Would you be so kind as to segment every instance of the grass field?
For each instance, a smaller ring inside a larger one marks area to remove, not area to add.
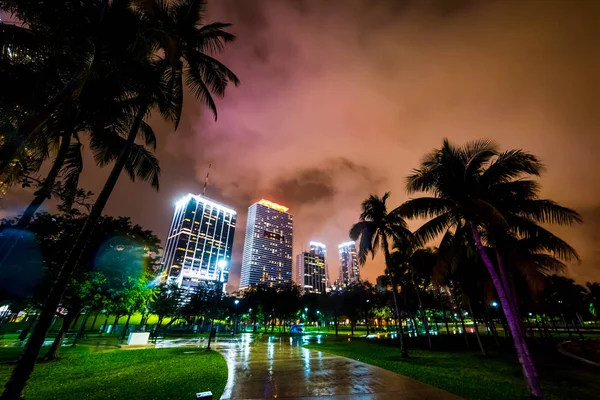
[[[347,357],[393,371],[443,389],[469,399],[524,399],[528,398],[520,367],[515,356],[504,354],[495,354],[486,358],[472,352],[462,351],[434,351],[411,349],[409,359],[402,359],[397,345],[386,341],[369,341],[362,339],[344,340],[328,340],[320,344],[307,345],[308,348]],[[550,351],[536,356],[540,372],[544,393],[548,399],[556,400],[561,399],[600,399],[600,383],[598,379],[598,370],[577,364]]]
[[[74,348],[62,348],[61,353],[62,359],[54,362],[38,364],[24,394],[28,400],[103,400],[107,399],[186,400],[193,398],[195,393],[203,391],[211,391],[216,399],[220,398],[226,384],[228,372],[225,360],[219,353],[200,349],[181,348],[161,349],[92,351],[86,346],[78,346]],[[12,364],[22,349],[0,348],[0,387],[4,386],[12,369]]]

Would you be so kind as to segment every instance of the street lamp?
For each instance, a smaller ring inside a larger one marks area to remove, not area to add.
[[[305,307],[304,311],[305,309],[305,312],[308,312],[308,308]]]
[[[238,305],[240,301],[238,300],[240,299],[236,299],[235,301],[234,299],[234,304],[237,305]]]
[[[498,305],[499,304],[495,301],[493,301],[492,304],[493,307],[497,307]]]

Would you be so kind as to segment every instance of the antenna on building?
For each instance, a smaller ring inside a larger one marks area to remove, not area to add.
[[[209,165],[205,180],[202,194],[204,197],[206,190],[209,179],[210,170],[212,165],[210,162]]]

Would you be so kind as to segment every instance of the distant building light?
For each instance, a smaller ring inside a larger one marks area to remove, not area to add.
[[[356,244],[355,243],[354,241],[349,241],[347,242],[342,243],[337,247],[339,248],[348,247]]]
[[[322,243],[313,241],[310,241],[309,244],[311,246],[319,247],[324,248],[326,248],[326,245]]]
[[[258,203],[258,204],[277,210],[277,211],[286,212],[290,209],[286,207],[270,201],[263,199],[261,199]]]
[[[184,206],[188,203],[190,199],[194,199],[198,202],[200,202],[204,204],[218,209],[231,214],[237,214],[235,210],[218,203],[208,198],[201,195],[194,195],[190,193],[185,196],[176,202],[176,209]]]

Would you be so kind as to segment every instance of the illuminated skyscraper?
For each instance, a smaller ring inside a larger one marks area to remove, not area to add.
[[[249,207],[242,263],[240,283],[240,289],[245,289],[258,284],[263,284],[273,287],[280,287],[289,285],[292,281],[292,254],[293,232],[293,216],[287,212],[288,208],[263,199]]]
[[[173,220],[166,243],[162,260],[162,270],[166,272],[167,282],[176,284],[185,289],[192,289],[202,283],[211,285],[219,281],[223,282],[223,291],[228,280],[236,221],[236,212],[232,209],[216,202],[204,196],[189,194],[177,203]]]
[[[351,283],[360,281],[360,273],[355,244],[354,240],[340,244],[338,247],[340,260],[340,268],[339,285],[344,286],[344,287]]]
[[[326,253],[326,246],[317,242],[310,242],[310,251],[297,255],[297,284],[302,287],[305,293],[317,293],[322,294],[326,292],[327,280]]]

